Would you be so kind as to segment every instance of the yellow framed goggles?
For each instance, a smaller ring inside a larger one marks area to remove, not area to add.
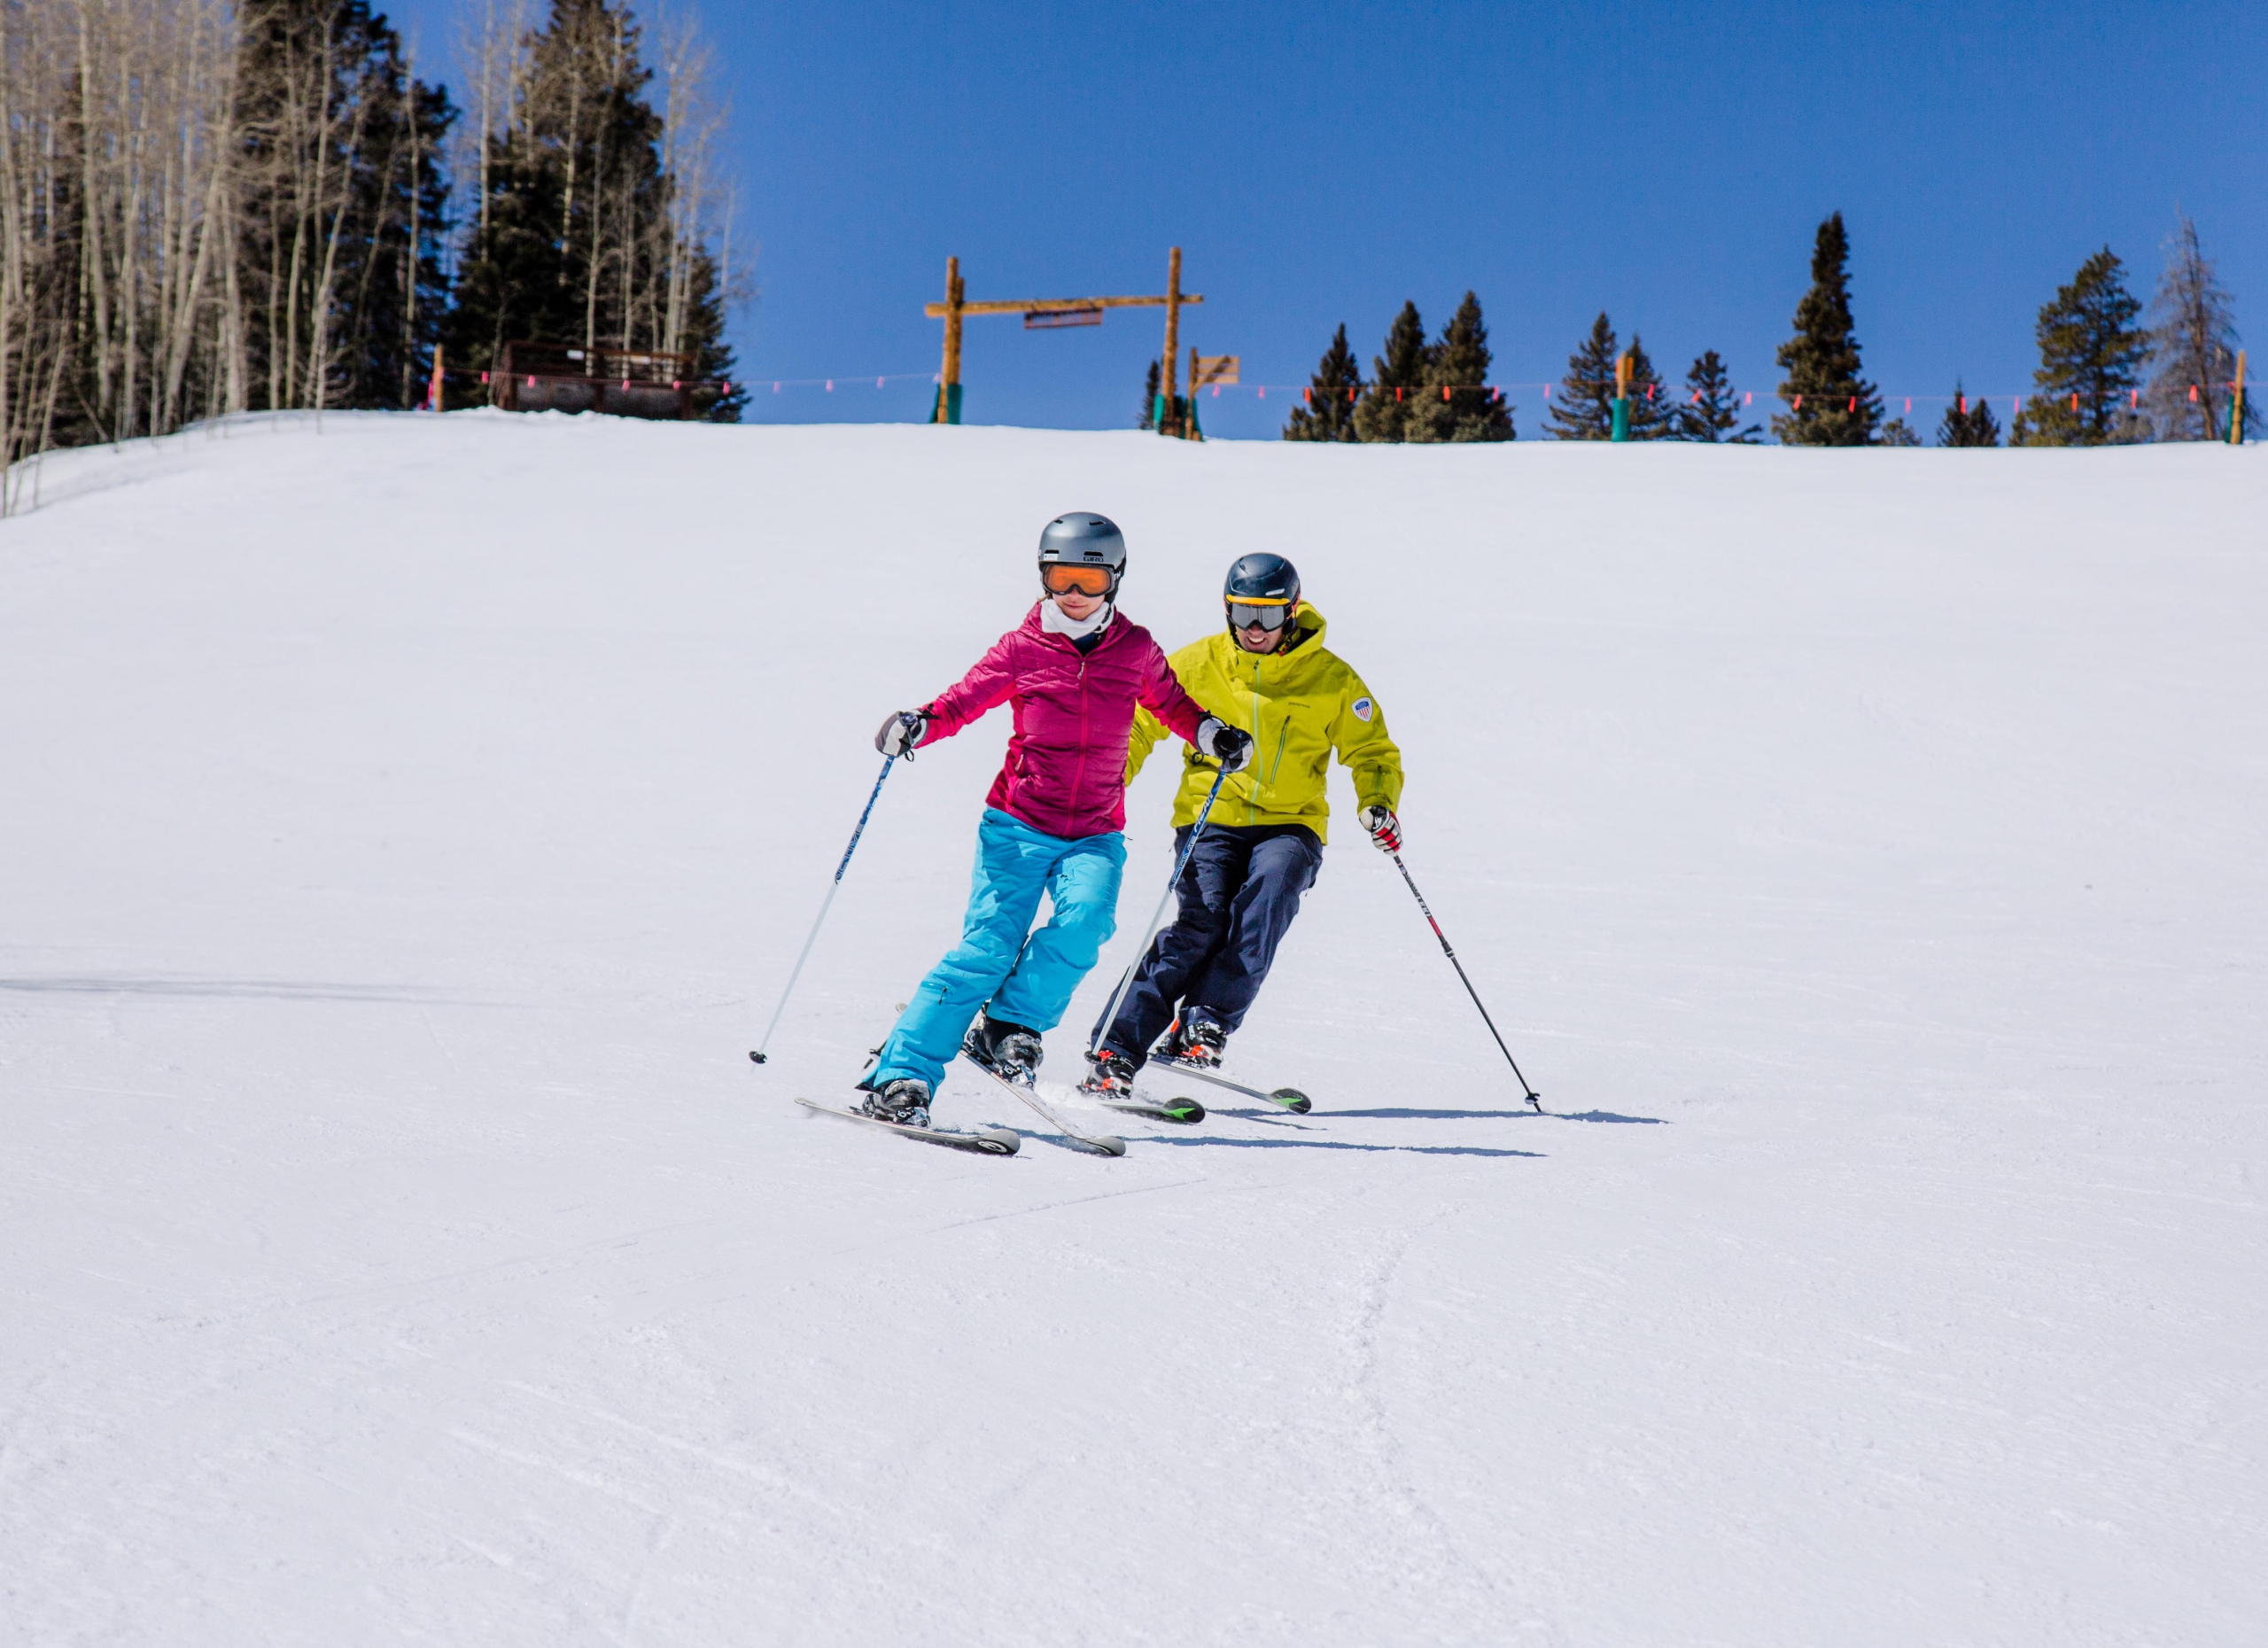
[[[1295,603],[1288,599],[1246,601],[1231,599],[1226,602],[1229,626],[1235,629],[1246,629],[1255,626],[1272,631],[1280,629],[1291,619]]]

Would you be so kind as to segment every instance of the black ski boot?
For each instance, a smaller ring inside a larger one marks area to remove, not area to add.
[[[968,1030],[961,1051],[974,1061],[1006,1078],[1029,1084],[1045,1053],[1039,1033],[1025,1026],[993,1018],[988,1013],[981,1014]]]
[[[929,1106],[931,1092],[928,1084],[917,1078],[905,1077],[886,1082],[879,1090],[870,1090],[858,1106],[862,1114],[882,1122],[928,1130],[931,1126]]]
[[[1218,1069],[1225,1046],[1226,1032],[1209,1017],[1184,1014],[1169,1030],[1156,1050],[1157,1055],[1176,1062],[1206,1069]]]
[[[1130,1061],[1110,1049],[1102,1048],[1087,1054],[1091,1068],[1090,1075],[1079,1084],[1078,1091],[1091,1098],[1124,1100],[1131,1097],[1136,1071]]]

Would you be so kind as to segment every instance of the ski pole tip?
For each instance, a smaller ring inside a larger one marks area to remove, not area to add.
[[[749,1055],[752,1061],[758,1064],[766,1063],[766,1056],[763,1052],[757,1050],[751,1050]]]

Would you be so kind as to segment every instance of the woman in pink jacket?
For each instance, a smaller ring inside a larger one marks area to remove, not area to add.
[[[1041,1033],[1055,1026],[1112,932],[1123,860],[1123,778],[1136,706],[1147,706],[1170,730],[1232,772],[1249,758],[1249,736],[1208,715],[1182,689],[1150,632],[1115,614],[1115,601],[1127,556],[1120,529],[1101,515],[1068,514],[1050,523],[1040,538],[1038,565],[1044,598],[952,688],[920,709],[893,714],[876,735],[877,750],[896,756],[956,733],[1005,701],[1013,704],[1014,731],[979,828],[976,859],[962,939],[922,980],[862,1082],[866,1114],[896,1123],[928,1127],[929,1100],[956,1050],[1008,1074],[1029,1076],[1042,1060]],[[1052,905],[1047,923],[1030,930],[1043,892]]]

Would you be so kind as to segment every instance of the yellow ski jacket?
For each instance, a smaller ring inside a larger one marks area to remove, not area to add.
[[[1312,605],[1302,602],[1292,621],[1303,638],[1292,651],[1258,655],[1246,652],[1226,628],[1171,654],[1169,663],[1183,688],[1208,711],[1254,737],[1254,759],[1245,770],[1228,775],[1210,817],[1214,822],[1239,826],[1301,824],[1326,838],[1328,761],[1334,752],[1353,774],[1358,805],[1397,808],[1403,781],[1400,752],[1387,733],[1382,712],[1358,674],[1322,644],[1326,623]],[[1215,778],[1219,762],[1190,748],[1171,821],[1177,828],[1193,823]],[[1130,783],[1167,729],[1147,708],[1137,712],[1125,774]]]

